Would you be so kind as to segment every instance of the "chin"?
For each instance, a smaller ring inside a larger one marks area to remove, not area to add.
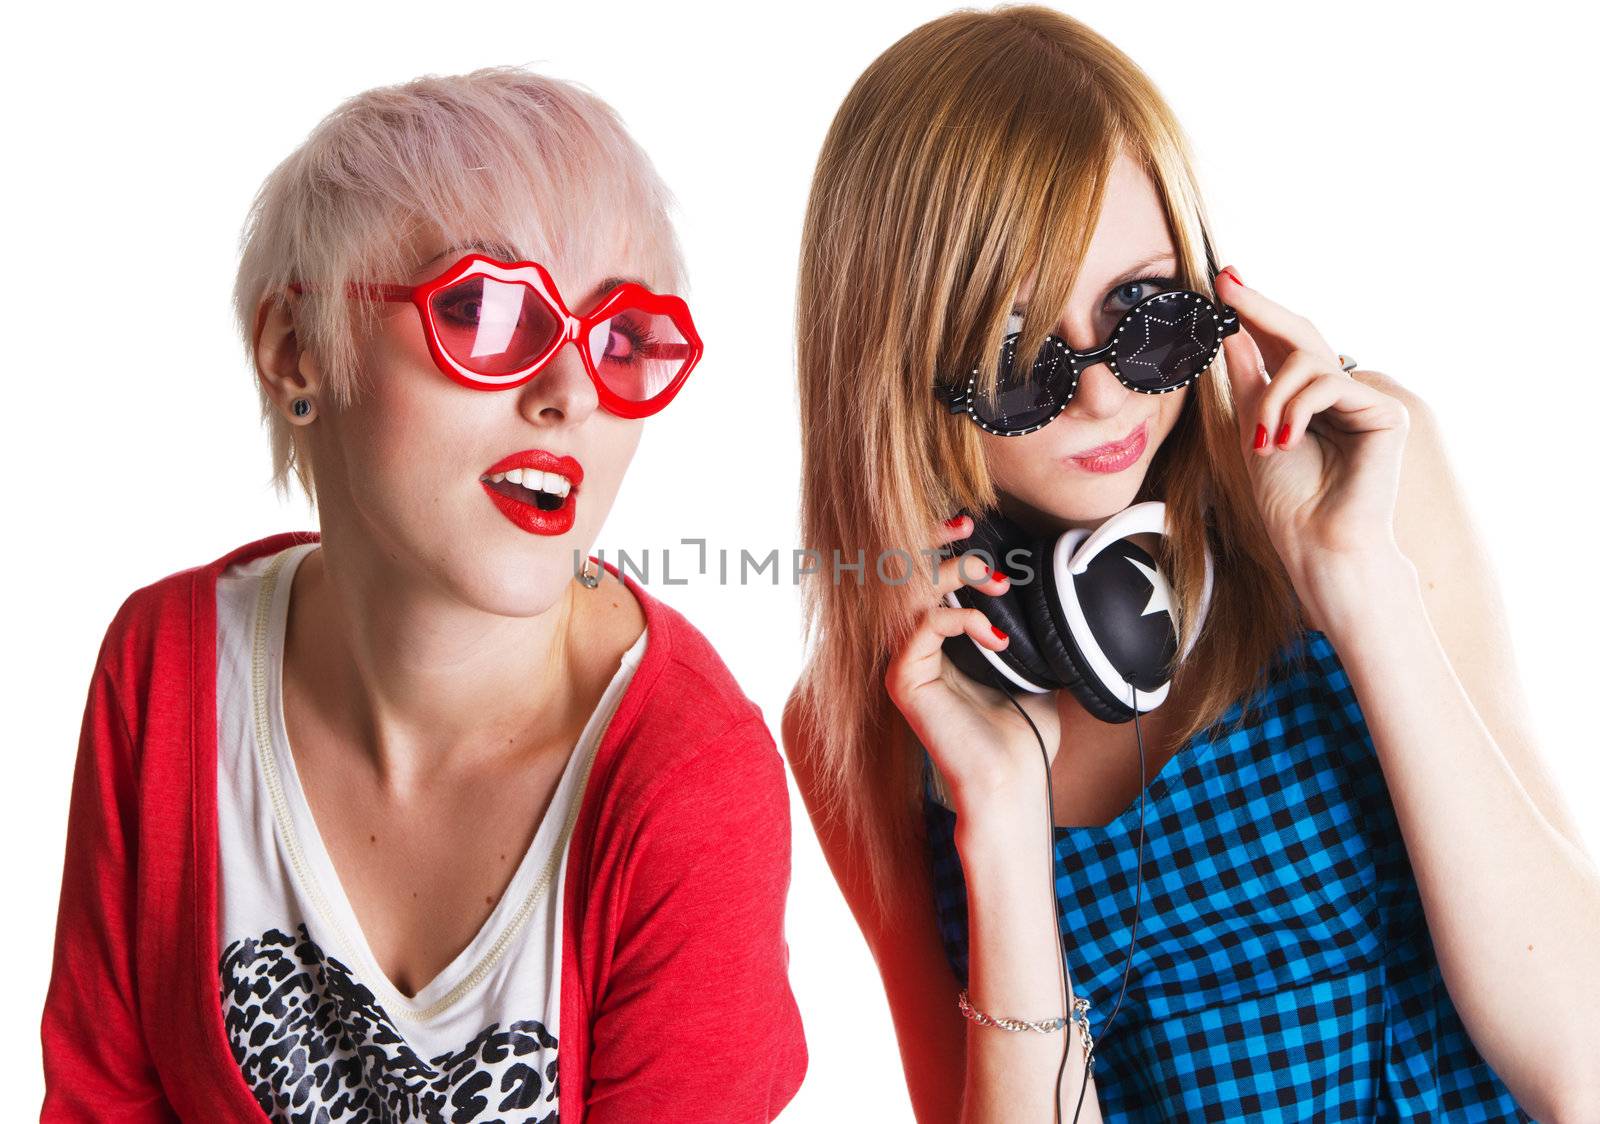
[[[1008,504],[1024,517],[1042,523],[1047,522],[1061,527],[1093,527],[1133,504],[1144,481],[1144,473],[1129,471],[1097,478],[1086,474],[1074,474],[1070,481],[1058,478],[1053,488],[1031,498],[1013,494]]]
[[[457,585],[457,596],[481,610],[501,616],[525,618],[542,614],[558,604],[569,584],[575,580],[570,548],[539,550],[537,558],[518,552],[488,552],[460,560],[458,564],[465,571]]]
[[[578,528],[562,536],[541,537],[491,523],[487,526],[436,525],[428,532],[426,540],[416,542],[412,554],[428,572],[432,583],[445,597],[494,615],[523,618],[537,615],[558,604],[575,573],[574,552],[584,540]]]

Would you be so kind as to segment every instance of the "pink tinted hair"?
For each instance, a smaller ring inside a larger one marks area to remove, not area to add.
[[[346,407],[358,398],[365,380],[358,361],[361,337],[379,313],[375,304],[320,295],[344,292],[348,280],[404,282],[419,263],[410,259],[418,234],[436,233],[452,245],[481,240],[558,269],[637,275],[658,292],[680,292],[684,282],[681,250],[671,220],[673,198],[612,107],[579,85],[504,65],[453,76],[428,75],[354,95],[336,108],[266,177],[252,203],[241,236],[241,258],[232,295],[238,329],[253,364],[259,311],[295,281],[317,281],[320,289],[303,297],[295,317],[302,344],[318,358],[327,383],[325,409]],[[314,505],[312,466],[294,441],[293,428],[257,380],[261,414],[271,430],[274,487],[286,498],[291,469]]]

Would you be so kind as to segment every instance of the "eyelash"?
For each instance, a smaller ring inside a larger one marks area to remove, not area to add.
[[[1112,294],[1125,287],[1137,285],[1152,285],[1157,286],[1165,292],[1179,287],[1175,278],[1164,276],[1145,276],[1124,281],[1112,289]]]
[[[1148,275],[1121,282],[1112,288],[1111,293],[1115,293],[1125,287],[1137,285],[1151,285],[1159,287],[1163,291],[1171,291],[1181,287],[1175,277]],[[1024,316],[1025,310],[1013,309],[1010,316],[1019,320]],[[1147,297],[1154,294],[1146,294]]]

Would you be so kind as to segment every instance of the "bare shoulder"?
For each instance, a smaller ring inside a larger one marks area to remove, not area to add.
[[[646,621],[645,610],[633,592],[622,580],[602,582],[592,590],[578,586],[578,593],[583,601],[587,618],[586,626],[597,629],[599,635],[606,638],[606,649],[620,645],[619,653],[630,647],[644,629]]]
[[[645,611],[631,590],[622,581],[603,581],[595,589],[589,589],[574,583],[575,598],[569,636],[568,656],[574,675],[575,689],[596,699],[616,673],[623,657],[639,638],[646,625]]]
[[[1373,370],[1359,368],[1350,372],[1352,377],[1363,383],[1399,399],[1410,407],[1412,400],[1422,405],[1422,400],[1412,391],[1387,374]]]
[[[634,643],[644,630],[647,620],[645,609],[624,581],[604,580],[592,589],[574,581],[572,587],[570,630],[575,640],[581,637],[581,643],[572,644],[572,652],[587,664],[591,662],[594,670],[605,672],[608,679],[621,657]]]

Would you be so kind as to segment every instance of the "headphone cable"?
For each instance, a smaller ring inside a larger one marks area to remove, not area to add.
[[[1049,850],[1048,876],[1053,923],[1058,951],[1057,963],[1064,1019],[1062,1055],[1056,1078],[1053,1105],[1055,1124],[1061,1124],[1061,1089],[1069,1054],[1071,1031],[1064,939],[1060,918],[1056,915],[1057,899],[1055,879],[1055,818],[1049,757],[1036,724],[1020,704],[1009,686],[1001,685],[1007,698],[1027,723],[1037,739],[1045,772],[1047,803],[1047,839]],[[1119,994],[1101,1031],[1103,1041],[1121,1005],[1128,983],[1142,897],[1143,861],[1146,803],[1146,757],[1139,720],[1138,690],[1130,684],[1133,695],[1133,718],[1140,765],[1140,807],[1136,867],[1137,874],[1134,908]],[[1078,1124],[1092,1067],[1093,1050],[1086,1054],[1083,1079],[1072,1121]]]

